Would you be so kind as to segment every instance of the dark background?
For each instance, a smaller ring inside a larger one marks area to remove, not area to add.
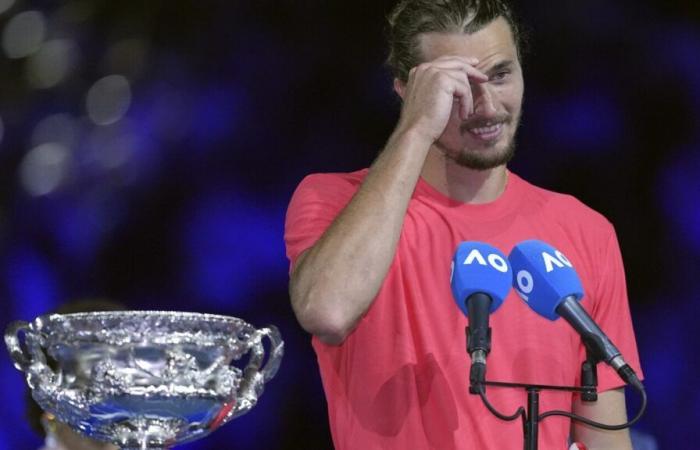
[[[253,410],[207,438],[182,447],[194,449],[331,449],[322,389],[309,337],[297,326],[289,305],[283,227],[286,205],[297,183],[309,172],[354,170],[369,165],[392,130],[399,108],[384,61],[383,26],[393,1],[334,2],[277,0],[200,2],[153,0],[147,2],[0,0],[0,328],[15,319],[29,320],[71,299],[112,298],[134,309],[187,310],[234,315],[256,325],[277,324],[287,344],[281,370]],[[700,391],[696,384],[700,362],[697,326],[700,248],[700,5],[697,1],[603,0],[584,1],[518,1],[517,8],[530,30],[530,48],[525,61],[526,90],[523,121],[513,170],[542,187],[573,194],[608,217],[617,229],[626,266],[632,312],[650,400],[648,411],[635,429],[653,435],[662,449],[694,448]],[[4,351],[0,353],[0,450],[35,449],[41,444],[23,419],[23,380]],[[639,400],[629,395],[630,412],[635,412]]]

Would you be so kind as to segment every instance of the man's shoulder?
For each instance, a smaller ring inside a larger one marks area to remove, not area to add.
[[[348,172],[314,173],[308,175],[299,183],[299,188],[314,189],[322,190],[336,188],[356,189],[362,182],[368,173],[368,169],[365,168],[360,170]]]
[[[584,223],[590,227],[600,228],[602,230],[609,230],[612,226],[609,220],[601,213],[591,207],[573,195],[552,190],[541,187],[521,179],[527,193],[526,196],[536,207],[549,216],[554,216],[563,221],[570,222]]]
[[[346,204],[352,197],[355,194],[367,173],[369,169],[363,169],[354,172],[342,173],[314,173],[306,176],[299,184],[294,191],[290,204],[291,209],[307,204],[342,205]]]

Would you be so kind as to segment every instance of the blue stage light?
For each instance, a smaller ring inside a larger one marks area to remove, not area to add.
[[[700,148],[690,148],[678,156],[661,171],[657,200],[660,209],[676,232],[672,235],[697,254],[700,254],[700,210],[697,203],[700,198]]]
[[[286,282],[287,268],[283,242],[284,205],[266,204],[264,200],[241,192],[230,192],[205,196],[185,212],[183,223],[180,229],[187,283],[198,300],[217,306],[229,305],[234,309],[252,307],[258,295],[265,291]]]
[[[14,315],[16,319],[30,320],[39,315],[56,308],[60,297],[57,276],[51,264],[36,250],[27,246],[18,246],[8,252],[2,268],[3,281],[8,288],[10,299],[13,303]]]

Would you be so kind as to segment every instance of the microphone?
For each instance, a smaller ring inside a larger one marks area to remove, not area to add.
[[[511,288],[512,274],[506,256],[497,248],[482,242],[471,241],[459,243],[452,262],[452,271],[450,279],[452,292],[457,305],[469,319],[469,325],[466,329],[467,339],[467,349],[472,362],[470,373],[470,393],[477,394],[481,391],[485,379],[486,359],[491,347],[491,330],[489,326],[489,315],[500,307]]]
[[[638,387],[642,386],[635,372],[625,361],[620,352],[579,303],[584,295],[581,282],[571,262],[558,250],[546,243],[538,240],[527,240],[516,245],[510,253],[509,258],[513,273],[513,286],[520,297],[538,314],[551,320],[563,317],[580,335],[584,344],[591,355],[598,361],[603,361],[615,369],[626,383]]]

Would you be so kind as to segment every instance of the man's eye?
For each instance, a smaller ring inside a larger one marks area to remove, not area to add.
[[[511,73],[508,71],[501,71],[492,75],[490,79],[492,81],[500,81],[505,79]]]

